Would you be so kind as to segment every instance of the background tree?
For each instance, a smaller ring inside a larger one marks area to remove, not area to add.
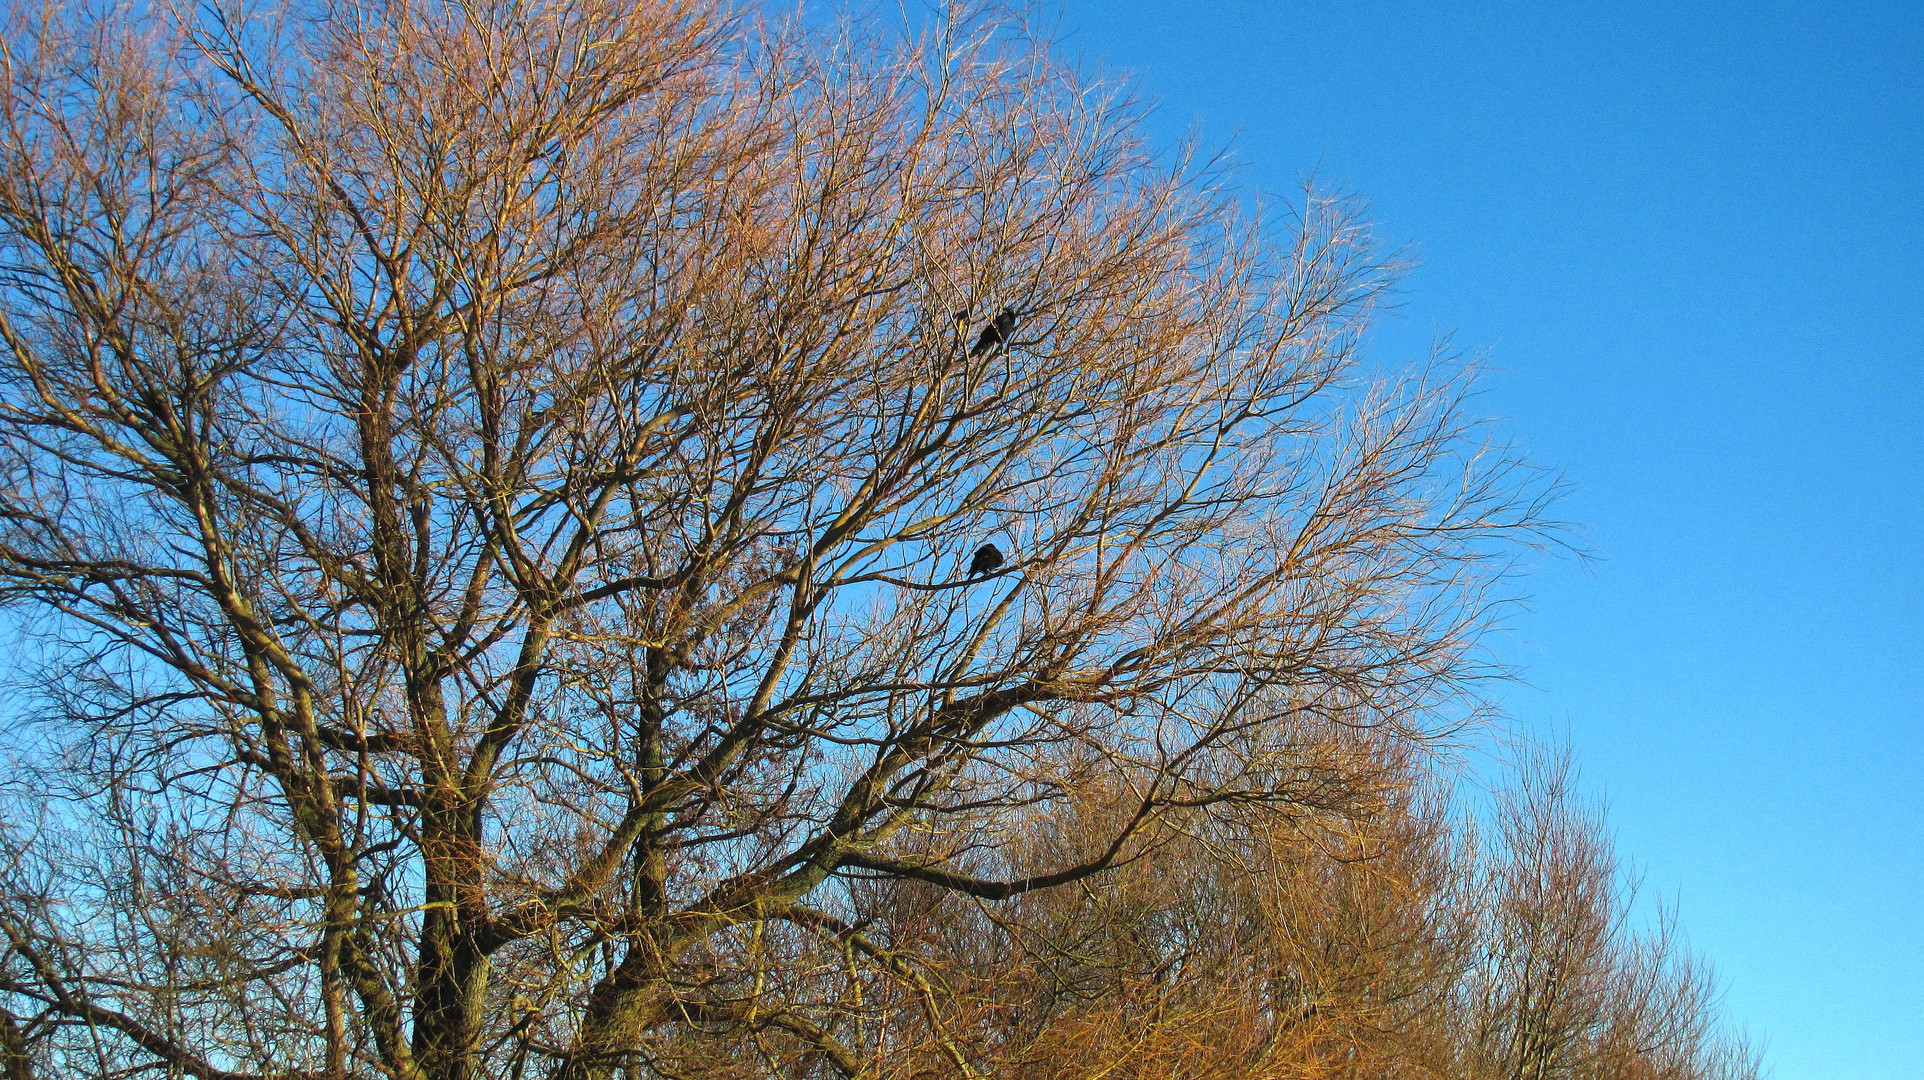
[[[1373,377],[1357,365],[1357,338],[1391,271],[1345,206],[1312,195],[1293,215],[1248,210],[1203,162],[1160,161],[1141,144],[1128,96],[1067,71],[1012,21],[950,10],[908,33],[767,23],[702,2],[575,3],[7,10],[0,160],[0,596],[23,632],[4,826],[4,1055],[16,1073],[454,1077],[858,1071],[917,1046],[943,1071],[980,1074],[1003,1051],[990,1030],[1047,1032],[876,928],[885,908],[966,896],[991,923],[1052,918],[1023,899],[1153,865],[1159,843],[1259,809],[1339,815],[1374,798],[1383,758],[1446,727],[1512,533],[1532,528],[1537,496],[1461,415],[1462,380],[1444,365]],[[1104,970],[1176,972],[1130,928],[1157,899],[1051,932],[1088,934]],[[1309,967],[1264,976],[1279,999],[1325,1001],[1339,976]],[[1333,723],[1379,732],[1369,754],[1303,735]],[[992,349],[955,311],[1020,313]],[[993,538],[1009,560],[993,578],[967,576],[969,554]],[[1073,992],[1086,978],[1054,961],[1035,968]]]
[[[953,991],[948,1033],[981,1053],[997,1077],[1254,1078],[1258,1080],[1367,1080],[1424,1076],[1471,1080],[1756,1080],[1762,1069],[1743,1039],[1724,1030],[1708,969],[1681,946],[1667,913],[1641,926],[1596,807],[1579,799],[1567,756],[1524,745],[1482,814],[1471,818],[1444,770],[1382,730],[1299,727],[1298,760],[1341,760],[1352,798],[1337,806],[1164,815],[1150,855],[1075,888],[1038,892],[992,907],[909,883],[877,883],[861,905],[863,917],[909,947]],[[944,1075],[935,1030],[925,1027],[890,1039],[878,1076]],[[1125,808],[1128,800],[1096,798],[1028,842],[1056,851],[1089,834],[1098,807]]]
[[[1759,1064],[1742,1040],[1727,1037],[1717,1025],[1717,1004],[1708,969],[1677,942],[1673,915],[1659,911],[1655,927],[1639,932],[1631,922],[1634,887],[1624,881],[1599,806],[1579,798],[1569,754],[1526,748],[1494,816],[1498,837],[1483,873],[1480,959],[1463,980],[1464,1073],[1508,1080],[1595,1077],[1735,1078],[1757,1076]]]

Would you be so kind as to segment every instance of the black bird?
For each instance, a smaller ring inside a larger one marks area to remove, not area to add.
[[[968,572],[970,578],[981,576],[993,571],[1004,562],[1004,554],[994,545],[990,543],[981,546],[974,554]]]
[[[1005,344],[1017,325],[1018,316],[1012,307],[1004,307],[991,323],[982,330],[970,352],[970,356],[978,356],[1000,345]]]

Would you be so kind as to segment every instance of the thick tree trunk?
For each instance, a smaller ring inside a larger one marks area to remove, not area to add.
[[[420,1071],[430,1080],[472,1080],[475,1076],[474,1054],[488,982],[489,961],[476,946],[474,935],[464,932],[453,917],[435,918],[431,912],[423,937],[420,987],[416,996],[413,1049]]]
[[[4,1066],[4,1080],[33,1080],[33,1069],[26,1040],[16,1017],[8,1010],[0,1009],[0,1065]]]
[[[479,838],[474,835],[473,816],[449,798],[423,813],[426,882],[414,1011],[413,1051],[421,1071],[431,1080],[473,1080],[474,1056],[488,984],[489,962],[479,939],[486,913],[480,894],[482,866]]]
[[[652,940],[644,938],[631,942],[621,964],[592,991],[579,1043],[572,1054],[561,1061],[554,1073],[554,1080],[608,1080],[615,1075],[625,1053],[633,1049],[660,1012],[661,965],[658,948]]]

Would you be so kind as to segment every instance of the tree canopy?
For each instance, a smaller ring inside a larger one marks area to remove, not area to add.
[[[9,1074],[420,1078],[753,1075],[1012,1075],[1040,1035],[988,1035],[1014,1009],[963,956],[964,934],[1013,986],[1035,938],[1012,922],[1216,837],[1276,836],[1283,824],[1424,838],[1418,748],[1459,718],[1503,566],[1536,525],[1543,489],[1465,416],[1462,369],[1439,360],[1385,373],[1360,362],[1360,337],[1396,270],[1343,200],[1257,206],[1208,161],[1149,148],[1127,89],[1081,76],[1007,15],[945,8],[917,25],[775,21],[702,1],[7,8],[0,159],[0,602],[16,630],[0,976]],[[1303,1021],[1267,998],[1241,1021],[1274,1032]],[[979,577],[969,559],[992,539],[1007,563]],[[995,311],[1018,313],[989,349],[974,346]]]

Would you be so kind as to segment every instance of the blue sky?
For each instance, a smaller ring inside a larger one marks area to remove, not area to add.
[[[1730,1016],[1763,1043],[1776,1080],[1924,1078],[1924,488],[1924,10],[1901,4],[1208,3],[1167,0],[1065,0],[1059,10],[1066,52],[1132,75],[1159,106],[1151,126],[1170,141],[1196,125],[1210,144],[1231,143],[1248,185],[1286,193],[1307,173],[1368,200],[1382,236],[1420,260],[1374,343],[1380,357],[1419,356],[1438,331],[1483,359],[1486,408],[1536,461],[1562,470],[1572,487],[1558,514],[1578,524],[1594,560],[1542,557],[1524,583],[1533,600],[1494,645],[1528,680],[1501,695],[1520,727],[1573,742],[1590,789],[1607,797],[1622,853],[1643,873],[1646,892],[1678,901],[1686,934],[1720,969]]]

